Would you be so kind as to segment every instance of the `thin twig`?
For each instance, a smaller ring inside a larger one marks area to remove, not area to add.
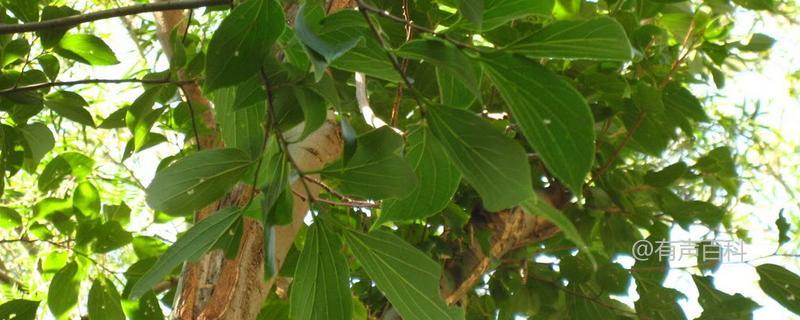
[[[12,88],[0,90],[0,95],[41,89],[60,86],[68,86],[84,84],[102,84],[100,83],[111,84],[140,83],[145,84],[163,84],[167,83],[178,84],[184,84],[191,83],[199,79],[180,80],[162,79],[140,79],[134,78],[132,79],[86,79],[82,80],[60,81],[47,82],[28,85]]]
[[[445,40],[460,48],[468,48],[475,49],[475,47],[469,44],[453,39],[445,34],[441,33],[429,28],[415,24],[413,21],[392,15],[387,11],[372,6],[366,3],[362,0],[357,0],[359,11],[373,13],[381,17],[395,21],[422,32],[427,33]]]
[[[67,27],[71,27],[83,23],[100,20],[143,13],[175,10],[188,9],[213,6],[227,4],[231,3],[231,0],[172,0],[170,1],[148,3],[118,8],[103,10],[89,13],[70,16],[38,22],[19,24],[0,24],[0,34],[8,34],[39,31]]]
[[[190,121],[195,139],[195,144],[198,152],[202,150],[199,133],[195,117],[195,111],[190,97],[186,91],[185,87],[181,85],[177,87],[179,87],[184,96],[189,110],[191,122]]]

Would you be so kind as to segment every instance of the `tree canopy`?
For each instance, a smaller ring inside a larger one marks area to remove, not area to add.
[[[178,319],[685,319],[684,294],[665,280],[677,255],[689,255],[697,264],[684,268],[697,288],[701,319],[749,319],[761,305],[751,297],[717,288],[713,277],[722,264],[734,261],[751,264],[761,279],[755,285],[789,312],[800,315],[800,276],[783,265],[730,257],[738,245],[751,244],[748,221],[733,214],[738,203],[753,203],[752,195],[739,192],[757,168],[741,147],[752,144],[763,157],[769,145],[759,138],[758,108],[736,119],[715,112],[713,97],[697,94],[721,89],[738,70],[766,59],[775,39],[763,33],[734,34],[738,14],[757,14],[794,23],[795,5],[777,0],[401,0],[166,0],[0,0],[0,315],[0,319],[164,319],[171,314]],[[793,256],[798,248],[795,207],[779,213],[770,256]],[[686,244],[674,239],[673,230],[704,230],[702,237]]]

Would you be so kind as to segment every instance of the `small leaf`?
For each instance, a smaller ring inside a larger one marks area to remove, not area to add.
[[[29,320],[35,320],[37,311],[40,301],[35,301],[20,299],[13,300],[10,300],[0,305],[0,319]]]
[[[200,221],[193,226],[171,246],[141,278],[133,285],[129,297],[133,299],[141,296],[148,291],[183,262],[197,259],[207,252],[241,215],[239,210],[232,208],[225,208],[215,213]]]
[[[45,48],[51,48],[57,45],[70,27],[63,27],[61,28],[49,28],[46,30],[37,32],[41,39],[42,46]],[[80,12],[69,7],[65,6],[47,6],[42,10],[41,21],[42,21],[66,17],[80,14]]]
[[[39,63],[42,68],[42,70],[50,81],[55,81],[57,77],[60,70],[60,63],[58,59],[54,55],[50,54],[44,54],[35,59],[39,62]]]
[[[661,170],[656,172],[652,171],[648,171],[644,177],[644,181],[648,184],[652,186],[659,187],[667,187],[673,184],[677,180],[681,177],[688,172],[688,167],[685,162],[679,161],[669,166],[668,166]]]
[[[513,20],[519,19],[534,15],[540,16],[549,17],[553,11],[555,0],[539,0],[535,1],[517,0],[484,0],[484,5],[482,21],[480,30],[487,31],[497,28]]]
[[[512,119],[519,123],[522,132],[550,171],[576,194],[582,194],[581,190],[586,176],[591,168],[595,154],[595,139],[593,115],[582,95],[568,83],[537,63],[523,58],[510,55],[486,56],[482,61],[487,74],[497,88],[511,112]]]
[[[18,227],[22,225],[22,219],[19,213],[15,210],[11,208],[7,207],[0,207],[0,229],[10,229]]]
[[[183,215],[191,213],[208,205],[226,193],[236,183],[252,162],[249,156],[240,150],[228,148],[225,149],[204,150],[190,155],[177,161],[168,167],[157,172],[152,182],[145,190],[147,203],[154,209],[174,215]]]
[[[18,38],[8,42],[2,47],[0,63],[0,68],[7,66],[7,65],[23,58],[27,55],[30,50],[30,46],[27,41],[23,38]]]
[[[427,120],[433,134],[442,145],[450,159],[464,176],[473,188],[480,194],[485,208],[491,211],[497,211],[514,206],[533,196],[530,168],[527,162],[527,156],[520,145],[498,132],[492,125],[467,111],[438,106],[427,110]]]
[[[215,31],[208,46],[206,62],[206,81],[205,85],[208,91],[240,83],[258,73],[261,62],[274,42],[282,34],[285,27],[285,21],[282,8],[275,0],[250,0],[242,3],[235,7]]]
[[[131,233],[126,231],[117,221],[110,221],[98,226],[93,229],[95,240],[92,245],[92,250],[97,253],[107,253],[122,247],[132,242],[132,237]]]
[[[82,276],[79,272],[79,265],[74,261],[67,264],[57,272],[55,274],[49,285],[47,302],[50,312],[58,318],[64,316],[77,305],[80,288],[80,284]]]
[[[413,247],[397,236],[383,231],[374,231],[368,234],[347,230],[344,234],[345,241],[366,272],[396,309],[402,318],[407,320],[442,319],[464,319],[464,313],[463,309],[448,306],[440,295],[439,284],[441,276],[441,266],[417,249]]]
[[[413,189],[412,193],[404,198],[386,200],[383,204],[381,214],[373,226],[377,226],[390,221],[407,221],[426,218],[444,209],[452,198],[457,189],[462,176],[449,160],[443,147],[433,136],[429,129],[425,127],[419,127],[409,133],[405,158],[413,167],[418,180],[417,188]]]
[[[119,294],[114,286],[110,281],[100,278],[93,281],[92,286],[89,293],[87,306],[89,318],[94,319],[125,320],[125,316],[122,309],[121,302]]]
[[[157,86],[146,89],[130,106],[126,108],[125,119],[125,124],[133,135],[134,146],[133,151],[136,152],[140,150],[147,141],[151,129],[159,117],[166,108],[152,109],[164,89],[164,86]]]
[[[332,233],[320,223],[316,222],[308,229],[303,249],[298,260],[291,289],[290,302],[290,314],[292,319],[301,320],[311,319],[350,320],[353,310],[351,295],[349,285],[350,278],[347,262],[341,251],[341,243],[338,236]]]
[[[98,189],[88,181],[83,181],[75,189],[73,196],[73,207],[81,211],[84,216],[95,216],[100,213],[101,205],[100,195]]]
[[[752,319],[754,310],[760,307],[757,303],[750,299],[739,294],[731,295],[716,289],[713,284],[713,278],[694,275],[692,277],[697,288],[699,295],[698,300],[704,311],[697,320],[728,319]]]
[[[44,102],[45,106],[54,111],[61,116],[81,124],[92,127],[95,126],[92,116],[85,108],[89,105],[81,96],[73,92],[65,91],[58,91],[47,96]]]
[[[19,131],[24,139],[26,144],[26,152],[28,157],[30,157],[30,162],[26,165],[30,171],[34,171],[36,167],[44,156],[54,147],[55,141],[52,133],[46,125],[36,122],[38,123],[32,123],[19,128]]]
[[[622,25],[612,18],[608,17],[599,17],[581,21],[558,21],[547,26],[541,30],[511,45],[507,50],[531,57],[538,58],[573,59],[628,61],[633,58],[633,50]]]
[[[790,311],[800,315],[800,276],[780,266],[773,264],[763,264],[756,267],[756,270],[760,278],[759,283],[762,290],[769,296]]]
[[[298,39],[310,50],[310,57],[314,63],[316,75],[321,78],[321,72],[329,64],[341,56],[346,52],[356,46],[361,37],[357,35],[348,39],[338,39],[341,41],[327,41],[321,38],[315,31],[315,27],[309,19],[313,19],[315,14],[314,10],[321,10],[321,7],[307,4],[302,4],[297,12],[294,31]]]
[[[760,33],[754,33],[747,44],[738,48],[743,51],[760,52],[767,51],[773,46],[776,41],[775,39],[767,35]]]
[[[779,239],[778,240],[779,245],[782,245],[786,243],[790,240],[789,233],[790,227],[791,227],[787,220],[783,214],[783,209],[779,213],[779,217],[776,219],[775,223],[778,230]],[[0,224],[1,226],[1,221]]]
[[[101,66],[114,65],[119,63],[112,49],[101,39],[93,35],[87,34],[71,34],[63,37],[59,42],[55,51],[63,57],[94,66]]]

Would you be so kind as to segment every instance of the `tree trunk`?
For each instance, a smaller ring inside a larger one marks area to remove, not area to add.
[[[264,278],[264,231],[261,222],[245,218],[239,253],[235,260],[226,260],[220,251],[210,252],[196,262],[186,264],[182,273],[175,300],[172,317],[178,319],[233,319],[240,320],[255,319],[277,277],[273,277],[267,282]],[[342,142],[338,126],[331,115],[327,123],[302,141],[289,146],[289,152],[301,171],[317,170],[341,156]],[[281,267],[308,210],[306,189],[297,181],[292,187],[295,192],[292,224],[275,227],[274,253],[277,269]],[[196,142],[203,148],[218,148],[224,146],[216,132],[216,122],[213,107],[195,82],[181,86],[184,98],[196,105],[210,106],[202,116],[204,123],[213,133],[200,137]],[[171,58],[172,54],[169,36],[172,30],[177,29],[179,37],[185,29],[186,17],[182,11],[167,11],[156,14],[159,41],[166,56]],[[247,202],[252,191],[250,187],[239,186],[224,198],[197,213],[195,219],[200,220],[222,207],[241,205]],[[286,133],[288,140],[302,132],[302,128],[295,128]],[[317,197],[320,187],[310,184],[311,197]],[[344,5],[335,0],[335,9]],[[179,72],[178,76],[184,80],[183,72]]]

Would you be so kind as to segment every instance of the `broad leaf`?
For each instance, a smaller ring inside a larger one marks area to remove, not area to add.
[[[534,15],[543,16],[550,16],[553,10],[556,0],[539,0],[535,1],[523,0],[484,0],[482,23],[479,30],[488,31],[505,24],[510,21]]]
[[[482,24],[483,20],[484,8],[484,0],[459,0],[459,11],[463,17],[470,21],[471,24],[478,29],[481,29]]]
[[[55,141],[52,133],[46,125],[36,122],[37,123],[32,123],[19,128],[19,131],[24,139],[26,144],[26,155],[30,160],[26,165],[29,171],[34,171],[36,167],[44,156],[54,147]]]
[[[54,28],[38,32],[39,37],[40,36],[42,45],[46,48],[51,48],[57,45],[70,27],[63,27],[61,28]],[[42,10],[41,19],[42,21],[65,17],[80,14],[80,12],[67,6],[47,6]]]
[[[207,252],[240,216],[240,211],[233,208],[226,208],[212,214],[194,225],[170,247],[134,285],[130,292],[129,297],[133,299],[141,296],[148,291],[183,262],[197,259]]]
[[[80,283],[83,277],[79,272],[79,265],[74,261],[67,264],[57,272],[55,274],[49,285],[47,302],[50,312],[58,318],[64,316],[77,305],[80,288]]]
[[[88,297],[88,301],[87,306],[89,318],[94,319],[125,320],[125,316],[122,309],[120,296],[113,284],[108,280],[100,278],[93,281]]]
[[[165,86],[157,86],[146,89],[125,111],[125,124],[133,135],[134,147],[133,152],[140,151],[146,142],[151,129],[160,115],[161,115],[166,108],[152,109]]]
[[[753,318],[753,311],[760,307],[756,302],[740,294],[730,295],[715,288],[713,282],[713,278],[694,275],[692,277],[699,293],[698,301],[703,308],[703,312],[697,320],[726,319],[739,319],[744,320]]]
[[[407,144],[408,148],[405,157],[414,169],[418,180],[417,188],[413,189],[412,193],[405,198],[386,200],[383,204],[381,213],[374,225],[378,226],[383,223],[392,221],[399,222],[426,218],[444,209],[455,193],[461,179],[461,175],[449,160],[445,150],[427,127],[418,127],[409,134]]]
[[[351,315],[353,311],[352,300],[349,285],[349,271],[346,259],[341,252],[341,243],[338,236],[332,233],[320,223],[316,221],[308,230],[303,249],[298,260],[291,289],[290,302],[290,314],[292,319],[301,320],[311,319],[352,320]]]
[[[63,57],[87,64],[97,66],[115,65],[119,63],[112,49],[101,39],[93,35],[87,34],[71,34],[63,37],[59,42],[55,51]]]
[[[527,155],[519,144],[506,137],[486,121],[466,111],[440,106],[427,109],[427,120],[433,134],[442,145],[451,160],[481,197],[485,208],[491,211],[497,211],[514,206],[533,196],[530,168],[527,162]]]
[[[265,120],[265,107],[255,107],[236,110],[234,105],[236,90],[232,87],[215,90],[211,95],[211,99],[214,104],[217,116],[217,120],[219,124],[220,134],[225,146],[242,150],[255,160],[262,152],[264,141],[264,128],[262,125]]]
[[[190,155],[177,161],[168,167],[157,172],[153,180],[145,191],[147,203],[154,209],[174,215],[183,215],[191,213],[208,205],[223,195],[236,183],[252,162],[249,156],[241,150],[228,148],[226,149],[204,150]]]
[[[344,240],[367,273],[396,309],[402,318],[407,320],[440,319],[464,319],[464,310],[448,306],[440,295],[439,284],[441,276],[441,266],[430,258],[395,235],[381,231],[375,231],[369,234],[365,234],[353,231],[345,231]]]
[[[260,64],[269,49],[285,28],[285,22],[282,7],[274,0],[250,0],[242,3],[233,9],[216,30],[208,46],[206,62],[206,81],[205,85],[208,91],[242,82],[259,72]]]
[[[14,299],[16,300],[11,300],[0,305],[0,319],[28,320],[32,320],[36,319],[36,314],[40,301],[35,301],[20,299]]]
[[[531,57],[540,58],[628,61],[633,58],[633,51],[627,36],[622,26],[615,19],[608,17],[599,17],[588,20],[578,21],[559,21],[551,24],[534,34],[520,40],[509,47],[508,51],[515,52]]]
[[[780,266],[773,264],[763,264],[756,267],[756,270],[760,278],[759,285],[764,292],[770,297],[782,305],[787,309],[797,314],[800,314],[800,287],[800,276]]]
[[[20,214],[15,210],[11,208],[7,207],[0,207],[0,229],[10,229],[18,227],[22,224],[22,218]]]
[[[404,159],[397,154],[398,147],[402,145],[402,139],[388,127],[384,126],[366,133],[358,138],[358,145],[352,158],[344,162],[338,162],[326,168],[322,171],[323,176],[338,179],[341,183],[338,190],[346,194],[365,198],[378,199],[403,197],[409,194],[417,183],[413,169]]]
[[[509,55],[494,55],[485,57],[482,61],[489,77],[497,88],[511,112],[511,116],[520,126],[525,136],[550,171],[576,194],[582,194],[581,190],[584,180],[592,165],[594,157],[594,120],[590,109],[580,93],[567,83],[542,66],[530,60]]]
[[[295,20],[295,34],[306,47],[310,50],[309,55],[315,67],[315,71],[318,79],[322,77],[322,72],[327,66],[346,52],[354,47],[360,41],[360,34],[356,33],[347,39],[337,39],[341,41],[330,41],[333,39],[324,39],[319,36],[315,29],[320,29],[315,24],[315,18],[319,16],[322,7],[318,5],[302,4],[297,13]]]
[[[415,40],[406,43],[397,50],[397,55],[401,57],[420,60],[437,66],[437,70],[452,73],[454,77],[463,83],[476,96],[480,95],[480,89],[478,84],[477,73],[474,68],[472,62],[468,57],[452,44],[433,39],[428,39],[424,40]]]
[[[89,104],[79,95],[73,92],[65,91],[58,91],[47,96],[44,101],[45,106],[54,111],[61,116],[81,124],[92,127],[95,126],[92,116],[86,109]]]

